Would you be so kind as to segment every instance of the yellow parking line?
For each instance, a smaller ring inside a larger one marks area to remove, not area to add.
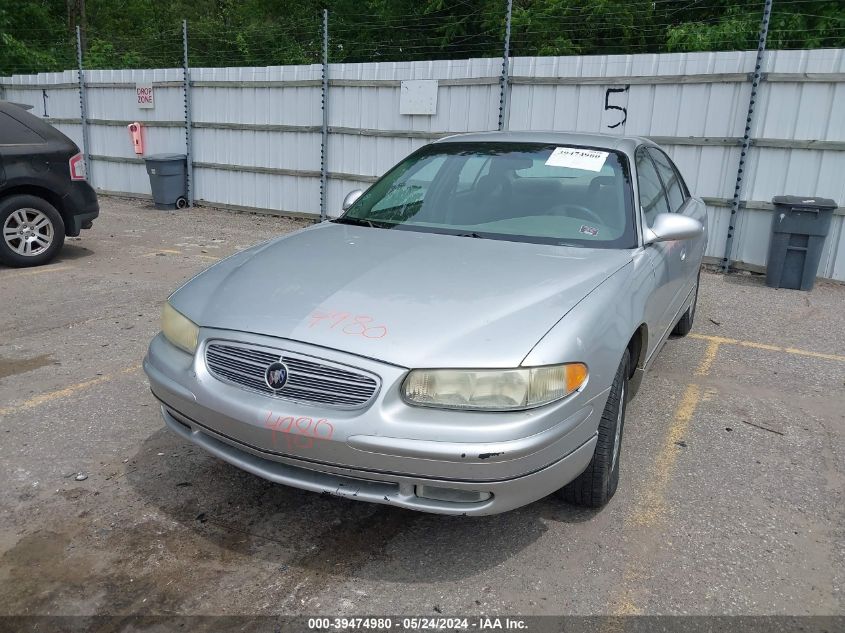
[[[688,384],[674,413],[673,420],[668,432],[664,439],[661,449],[654,462],[654,473],[647,487],[647,491],[642,500],[631,516],[632,524],[642,527],[653,527],[659,522],[665,513],[666,507],[666,493],[673,469],[677,460],[678,452],[678,443],[684,438],[701,397],[701,388],[695,384]]]
[[[680,400],[674,411],[672,421],[655,458],[653,470],[650,478],[644,485],[645,492],[636,501],[626,521],[637,528],[652,531],[665,517],[667,510],[667,493],[679,453],[679,444],[687,433],[697,408],[703,397],[702,388],[697,384],[691,383],[686,385]],[[635,567],[629,562],[624,569],[617,597],[612,601],[611,608],[612,613],[617,616],[642,614],[642,610],[635,602],[638,591],[647,579],[641,567]],[[709,342],[702,358],[694,372],[695,376],[707,376],[715,363],[720,346],[733,340],[719,337],[705,337],[701,335],[692,335],[696,338],[703,338]]]
[[[651,476],[643,487],[644,493],[636,501],[627,519],[633,527],[650,531],[655,529],[667,514],[667,493],[679,455],[678,444],[683,440],[689,429],[699,404],[711,396],[713,392],[704,390],[697,383],[690,383],[685,387],[659,451],[655,458]],[[725,337],[693,333],[689,337],[709,342],[694,373],[698,377],[708,376],[714,365],[721,345],[733,345],[749,348],[786,353],[845,363],[845,356],[824,353]],[[647,579],[642,569],[629,565],[624,570],[618,594],[612,605],[612,612],[617,615],[629,615],[641,613],[641,608],[634,602],[639,598],[638,590]]]
[[[717,336],[700,334],[696,333],[690,333],[688,336],[691,338],[704,340],[717,342],[721,344],[737,344],[739,341],[736,339],[729,338]]]
[[[71,266],[63,265],[55,266],[40,267],[35,269],[12,273],[7,273],[0,277],[0,280],[7,278],[14,278],[28,276],[38,275],[51,272],[56,272],[71,269]]]
[[[695,371],[695,375],[700,376],[706,376],[709,372],[716,358],[721,342],[716,340],[710,340],[706,349],[704,357],[698,367]]]
[[[153,257],[157,256],[161,254],[170,254],[175,255],[182,254],[182,251],[170,249],[160,249],[160,250],[144,254],[142,257]]]
[[[711,343],[733,345],[770,351],[774,351],[838,362],[845,362],[845,356],[816,352],[794,348],[729,338],[702,334],[691,333],[689,336],[692,338],[709,341]]]
[[[64,398],[86,389],[109,381],[121,375],[137,371],[141,367],[140,363],[132,366],[115,373],[103,375],[59,390],[38,395],[15,406],[0,408],[0,415],[9,415],[13,413],[18,413],[41,405],[45,403]]]
[[[792,348],[784,348],[783,351],[787,353],[834,361],[845,362],[845,356],[833,355]]]
[[[630,596],[626,595],[618,600],[614,611],[614,615],[619,616],[629,616],[642,615],[643,611],[632,601]],[[604,629],[609,633],[624,630],[620,628],[614,627],[612,628]],[[639,579],[639,576],[632,576],[631,579]],[[628,575],[625,575],[624,579],[628,579]]]
[[[784,349],[778,346],[767,344],[758,343],[746,341],[739,341],[735,344],[742,346],[752,348],[760,349],[770,351],[785,351]]]
[[[637,528],[651,532],[663,520],[667,508],[666,495],[678,455],[679,448],[677,444],[684,438],[702,396],[701,389],[697,384],[688,384],[674,413],[672,422],[654,462],[654,469],[649,481],[644,484],[645,493],[636,502],[626,521]],[[611,611],[614,616],[636,615],[644,613],[635,601],[641,588],[647,579],[641,566],[646,563],[641,558],[635,567],[629,560],[626,564],[616,598],[611,601]],[[707,351],[698,369],[706,371],[713,362]],[[718,350],[718,342],[714,350]]]
[[[142,257],[147,258],[151,258],[162,254],[171,255],[190,255],[193,253],[186,253],[183,251],[168,249],[162,249],[157,251],[144,254]],[[206,259],[212,261],[220,261],[220,257],[204,254],[196,254],[199,258]]]

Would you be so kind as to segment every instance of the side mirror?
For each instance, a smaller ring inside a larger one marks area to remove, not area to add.
[[[645,244],[660,242],[691,239],[703,235],[704,227],[701,222],[690,217],[675,213],[660,213],[655,218],[651,227],[646,229],[644,240]]]
[[[363,194],[363,190],[359,189],[355,189],[357,190],[350,191],[345,197],[342,204],[342,211],[348,210]]]

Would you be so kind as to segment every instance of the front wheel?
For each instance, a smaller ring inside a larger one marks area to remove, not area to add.
[[[0,239],[0,262],[13,267],[35,266],[45,264],[52,260],[61,248],[64,241],[65,226],[61,216],[55,208],[44,199],[31,195],[13,195],[0,201],[0,226],[2,230],[2,239]]]
[[[627,402],[630,358],[629,350],[626,350],[615,375],[599,426],[598,437],[594,454],[585,471],[562,489],[563,500],[578,505],[596,508],[604,506],[613,496],[618,486],[621,443]]]

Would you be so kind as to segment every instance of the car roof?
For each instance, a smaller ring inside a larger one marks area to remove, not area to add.
[[[438,140],[437,143],[474,142],[523,143],[545,143],[565,146],[569,145],[582,146],[621,151],[628,154],[633,154],[637,147],[644,144],[651,145],[657,145],[648,139],[635,136],[624,136],[594,133],[580,133],[556,131],[493,131],[489,132],[476,132],[453,135]]]

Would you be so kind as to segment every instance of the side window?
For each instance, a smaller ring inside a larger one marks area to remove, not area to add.
[[[659,213],[669,212],[669,208],[661,181],[652,161],[647,153],[642,149],[636,153],[636,163],[639,193],[639,201],[648,225],[651,226],[655,217]]]
[[[16,119],[4,112],[0,112],[0,145],[40,144],[44,141],[39,135]]]
[[[661,151],[650,148],[649,153],[653,159],[667,192],[671,212],[677,212],[685,201],[686,197],[677,171],[671,163],[667,156]]]

